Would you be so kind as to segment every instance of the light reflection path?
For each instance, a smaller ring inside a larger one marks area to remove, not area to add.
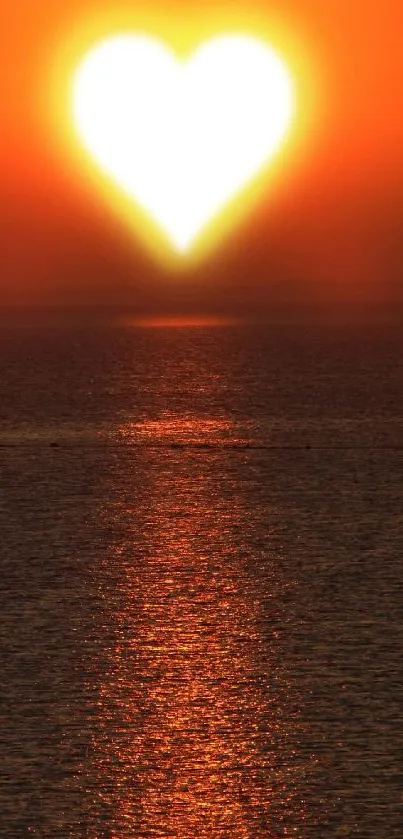
[[[104,822],[95,821],[90,839],[144,837],[187,839],[219,837],[238,839],[295,835],[295,825],[303,822],[303,805],[296,799],[294,738],[297,725],[294,709],[287,708],[287,684],[280,678],[278,628],[282,619],[278,605],[288,585],[274,558],[254,541],[255,516],[247,501],[247,492],[240,493],[237,478],[228,473],[218,452],[206,460],[202,454],[162,454],[145,452],[144,481],[137,499],[131,499],[128,485],[122,499],[119,516],[122,538],[112,547],[104,575],[113,574],[115,590],[109,594],[110,620],[114,622],[114,640],[100,688],[98,704],[99,723],[93,747]],[[133,458],[132,471],[140,466]]]

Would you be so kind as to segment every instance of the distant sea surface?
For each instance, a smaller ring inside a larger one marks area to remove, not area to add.
[[[361,839],[401,839],[403,820],[403,337],[397,325],[138,327],[127,325],[9,327],[3,323],[0,332],[0,665],[0,836],[9,839],[256,839],[357,837]]]

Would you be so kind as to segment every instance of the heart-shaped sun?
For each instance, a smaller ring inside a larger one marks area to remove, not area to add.
[[[82,141],[102,170],[112,177],[122,190],[157,222],[178,252],[188,252],[198,235],[224,207],[266,164],[280,146],[291,120],[293,109],[293,87],[287,70],[275,51],[251,36],[231,35],[216,37],[202,45],[187,61],[181,61],[160,42],[144,35],[120,35],[101,42],[84,57],[75,74],[73,86],[74,121]]]

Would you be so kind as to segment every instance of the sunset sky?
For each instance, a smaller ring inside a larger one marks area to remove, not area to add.
[[[280,303],[342,305],[403,302],[403,16],[401,0],[284,0],[271,3],[251,0],[246,4],[203,4],[202,18],[209,13],[211,35],[217,15],[217,33],[223,30],[222,20],[228,20],[227,31],[242,14],[266,19],[266,32],[282,30],[283,59],[309,80],[311,94],[301,92],[301,129],[273,189],[267,179],[259,200],[248,214],[197,267],[176,274],[157,262],[135,230],[127,229],[95,192],[68,154],[56,131],[50,91],[58,90],[55,74],[77,47],[77,31],[82,33],[83,51],[91,46],[90,30],[100,37],[122,31],[115,15],[119,12],[127,30],[136,30],[137,20],[145,20],[141,3],[95,3],[88,0],[16,0],[2,4],[0,18],[2,111],[0,143],[1,217],[1,304],[129,304],[147,313],[185,310],[238,313]],[[183,3],[153,3],[152,14],[164,14],[172,24],[191,14],[195,29],[200,3]],[[310,117],[305,126],[303,118],[304,94]]]

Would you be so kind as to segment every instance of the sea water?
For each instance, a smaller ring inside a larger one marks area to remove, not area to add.
[[[57,839],[253,839],[359,837],[389,839],[402,836],[403,679],[402,674],[403,610],[403,431],[402,392],[403,340],[397,326],[228,326],[137,328],[131,324],[8,327],[3,323],[0,338],[0,596],[1,600],[0,835],[12,839],[31,836]]]

